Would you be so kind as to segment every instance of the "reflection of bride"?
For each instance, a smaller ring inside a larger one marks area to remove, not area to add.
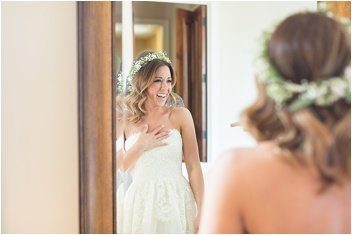
[[[130,95],[126,97],[126,105],[128,109],[124,132],[125,138],[125,153],[123,157],[122,168],[131,174],[133,180],[124,195],[123,202],[119,199],[118,214],[120,226],[117,230],[121,233],[195,233],[198,226],[199,216],[196,210],[196,205],[199,212],[203,190],[203,179],[199,159],[198,150],[192,117],[188,109],[177,107],[168,107],[167,100],[175,102],[172,89],[175,83],[174,71],[169,60],[163,52],[143,52],[138,58],[131,70],[130,76],[132,80],[132,90]],[[184,157],[190,182],[186,180],[182,174],[182,157]],[[118,193],[123,194],[122,186]]]
[[[117,169],[116,180],[117,190],[116,197],[117,213],[118,211],[117,218],[117,229],[118,233],[122,233],[123,217],[123,209],[125,194],[128,188],[132,181],[130,173],[127,171],[125,172],[121,170],[123,147],[123,136],[120,136],[116,142],[116,147]]]
[[[116,96],[116,134],[117,138],[116,145],[116,170],[117,168],[116,175],[116,185],[117,190],[116,194],[117,218],[117,230],[119,234],[122,230],[123,218],[123,206],[124,196],[126,191],[128,187],[131,182],[130,175],[126,172],[122,172],[122,165],[124,149],[123,125],[123,115],[124,109],[123,100],[123,96]]]

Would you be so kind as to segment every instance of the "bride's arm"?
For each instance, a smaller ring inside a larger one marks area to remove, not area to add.
[[[145,151],[143,147],[137,141],[130,149],[123,154],[122,169],[124,171],[133,168],[133,167],[138,159],[143,153]]]
[[[186,166],[188,174],[190,185],[196,200],[197,208],[196,228],[196,230],[199,222],[200,213],[202,208],[202,204],[204,189],[204,182],[199,157],[198,147],[193,119],[188,109],[184,108],[179,108],[180,115],[178,115],[181,126],[181,130],[183,142],[183,149],[184,159]]]
[[[116,118],[116,144],[115,142],[116,150],[116,169],[118,170],[122,170],[122,166],[124,153],[124,146],[125,142],[124,133],[124,121],[120,113],[120,116]],[[118,109],[117,112],[118,114]]]

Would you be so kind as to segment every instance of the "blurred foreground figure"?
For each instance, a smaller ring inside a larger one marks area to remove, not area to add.
[[[254,148],[232,149],[223,154],[217,163],[205,195],[199,233],[351,233],[350,201],[351,197],[350,176],[350,149],[351,142],[350,127],[350,37],[341,25],[333,19],[318,13],[299,13],[289,17],[279,24],[272,34],[268,34],[264,44],[260,70],[258,76],[258,96],[256,102],[245,110],[240,121],[241,125],[257,139],[258,145]]]

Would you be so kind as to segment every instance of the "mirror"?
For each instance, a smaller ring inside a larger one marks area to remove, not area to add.
[[[168,21],[162,20],[140,19],[136,18],[134,26],[134,57],[144,50],[149,49],[153,51],[169,51],[169,30]]]
[[[192,4],[185,4],[158,2],[140,2],[132,1],[133,40],[129,41],[132,45],[133,51],[132,56],[134,58],[143,51],[147,50],[158,51],[164,51],[172,62],[175,72],[177,81],[174,91],[182,99],[177,99],[177,103],[183,104],[191,113],[194,121],[199,154],[201,161],[206,162],[207,158],[207,134],[206,129],[207,123],[206,106],[207,89],[206,42],[206,5]],[[122,170],[121,160],[123,152],[126,148],[126,139],[122,130],[125,123],[122,123],[124,113],[123,110],[124,95],[128,93],[131,82],[120,76],[122,68],[123,49],[126,45],[121,44],[125,31],[125,18],[121,16],[121,12],[115,10],[123,8],[121,2],[113,2],[113,25],[114,29],[113,48],[113,62],[116,85],[116,170],[116,230],[119,234],[123,232],[122,228],[126,223],[124,213],[132,213],[130,210],[124,211],[126,200],[126,194],[132,181],[131,173]],[[132,64],[132,60],[127,62]]]

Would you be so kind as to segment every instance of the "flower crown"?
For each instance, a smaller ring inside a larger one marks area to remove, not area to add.
[[[150,62],[157,59],[165,62],[171,65],[172,67],[172,64],[170,60],[165,52],[160,51],[158,52],[151,52],[144,56],[133,62],[129,75],[127,77],[127,82],[126,80],[127,88],[127,92],[131,91],[132,87],[131,85],[131,81],[139,71],[139,70],[145,66]],[[122,87],[122,73],[120,72],[117,76],[117,86],[118,92],[122,93],[123,88]]]
[[[139,71],[139,70],[145,66],[150,62],[157,59],[160,60],[161,60],[171,65],[171,61],[170,60],[167,56],[165,52],[160,51],[158,52],[151,52],[145,56],[142,57],[135,61],[133,64],[129,74],[127,78],[127,80],[132,80]]]
[[[259,72],[258,79],[266,85],[266,91],[268,96],[273,99],[278,107],[282,107],[283,104],[295,95],[299,96],[289,105],[288,110],[293,111],[303,108],[312,104],[319,106],[328,106],[342,98],[349,103],[351,102],[350,75],[350,66],[347,67],[343,76],[339,77],[331,77],[318,81],[308,82],[306,79],[302,78],[302,83],[298,84],[286,81],[279,75],[277,71],[270,62],[268,55],[268,44],[271,33],[267,31],[263,33],[263,45],[262,52],[259,58],[258,64],[259,68]]]

